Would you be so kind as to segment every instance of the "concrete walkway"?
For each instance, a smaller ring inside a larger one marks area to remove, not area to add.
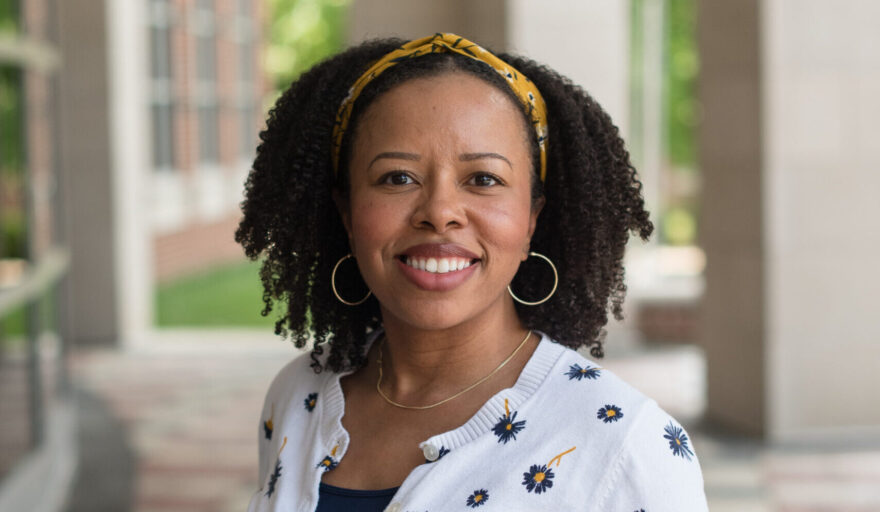
[[[143,349],[77,351],[72,358],[72,376],[80,397],[80,472],[67,512],[243,512],[257,485],[256,441],[263,395],[274,374],[297,353],[291,345],[269,333],[225,330],[221,331],[168,331],[157,333]],[[704,366],[698,349],[674,348],[666,350],[628,350],[610,353],[602,364],[652,396],[690,431],[703,468],[712,512],[817,512],[822,511],[857,512],[880,511],[880,446],[840,449],[772,449],[750,440],[724,438],[701,431],[698,418],[703,405]]]
[[[296,353],[292,346],[272,335],[243,331],[225,330],[221,332],[207,331],[171,331],[156,334],[145,348],[120,351],[99,350],[79,351],[72,356],[72,376],[81,396],[88,398],[84,410],[108,418],[104,425],[89,425],[88,415],[83,415],[80,424],[81,454],[82,474],[94,477],[78,479],[68,512],[190,512],[221,512],[244,511],[252,493],[257,489],[257,435],[263,394],[277,371]],[[120,446],[107,431],[107,422],[115,423],[126,443]],[[119,475],[131,474],[131,483],[120,482]],[[103,455],[98,460],[88,455],[97,451]],[[131,455],[128,469],[119,461],[129,459]],[[106,477],[116,481],[114,485],[106,485]]]

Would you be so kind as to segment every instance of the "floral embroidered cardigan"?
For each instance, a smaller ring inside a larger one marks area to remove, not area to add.
[[[484,510],[566,510],[616,512],[708,511],[700,466],[689,437],[679,424],[650,399],[592,361],[538,333],[543,338],[514,385],[497,393],[467,422],[456,429],[433,436],[419,445],[427,461],[413,470],[399,488],[387,510],[391,512],[436,512],[480,508]],[[285,366],[275,378],[266,395],[259,428],[259,489],[253,496],[247,511],[315,511],[322,472],[333,470],[346,453],[349,437],[341,423],[345,405],[338,373],[313,373],[307,353]]]

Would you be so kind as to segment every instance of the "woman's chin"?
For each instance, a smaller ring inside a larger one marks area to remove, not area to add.
[[[391,318],[412,328],[427,331],[438,331],[450,329],[476,319],[481,313],[474,310],[483,308],[469,307],[462,300],[450,298],[446,300],[424,300],[399,302],[390,307],[383,307],[383,318],[386,325]]]

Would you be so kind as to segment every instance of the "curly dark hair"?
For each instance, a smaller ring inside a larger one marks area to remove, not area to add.
[[[501,76],[486,64],[454,53],[430,54],[392,66],[367,86],[355,102],[349,128],[342,144],[339,171],[334,177],[331,160],[331,135],[337,110],[351,85],[373,62],[406,42],[395,38],[364,42],[316,65],[291,84],[270,111],[253,166],[246,181],[243,216],[234,237],[252,261],[264,255],[260,275],[264,287],[262,316],[270,314],[274,302],[283,302],[288,308],[275,322],[275,333],[292,339],[298,348],[313,340],[312,368],[337,372],[362,366],[366,361],[364,349],[369,332],[381,326],[379,302],[373,297],[355,308],[341,304],[333,295],[329,281],[334,264],[349,251],[347,234],[332,197],[333,189],[347,199],[348,158],[359,115],[380,95],[402,82],[453,71],[473,74],[498,88],[519,104]],[[654,230],[641,195],[641,185],[618,130],[604,110],[583,89],[548,68],[524,57],[501,53],[496,55],[533,80],[547,103],[549,129],[546,183],[537,179],[537,141],[532,143],[532,199],[547,198],[531,241],[531,249],[550,257],[559,271],[559,287],[552,299],[534,308],[516,304],[518,315],[527,327],[543,331],[563,345],[573,348],[588,346],[593,357],[602,357],[609,311],[620,321],[625,293],[623,259],[625,246],[632,231],[646,241]],[[552,278],[549,268],[530,260],[522,265],[512,285],[518,296],[533,299],[547,295]],[[367,291],[360,279],[337,279],[337,288],[344,297],[362,297]],[[328,342],[331,350],[323,364],[321,356]]]

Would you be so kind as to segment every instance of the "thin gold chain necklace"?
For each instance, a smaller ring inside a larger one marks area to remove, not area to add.
[[[376,386],[377,391],[384,400],[390,404],[400,408],[421,410],[428,409],[438,406],[456,398],[471,390],[477,386],[490,378],[504,367],[519,351],[525,344],[533,332],[529,330],[525,337],[514,351],[491,372],[463,390],[447,398],[433,404],[422,406],[410,406],[401,404],[392,400],[382,391],[381,386],[383,375],[382,352],[386,339],[384,336],[380,345],[377,360],[379,371],[379,375]]]

